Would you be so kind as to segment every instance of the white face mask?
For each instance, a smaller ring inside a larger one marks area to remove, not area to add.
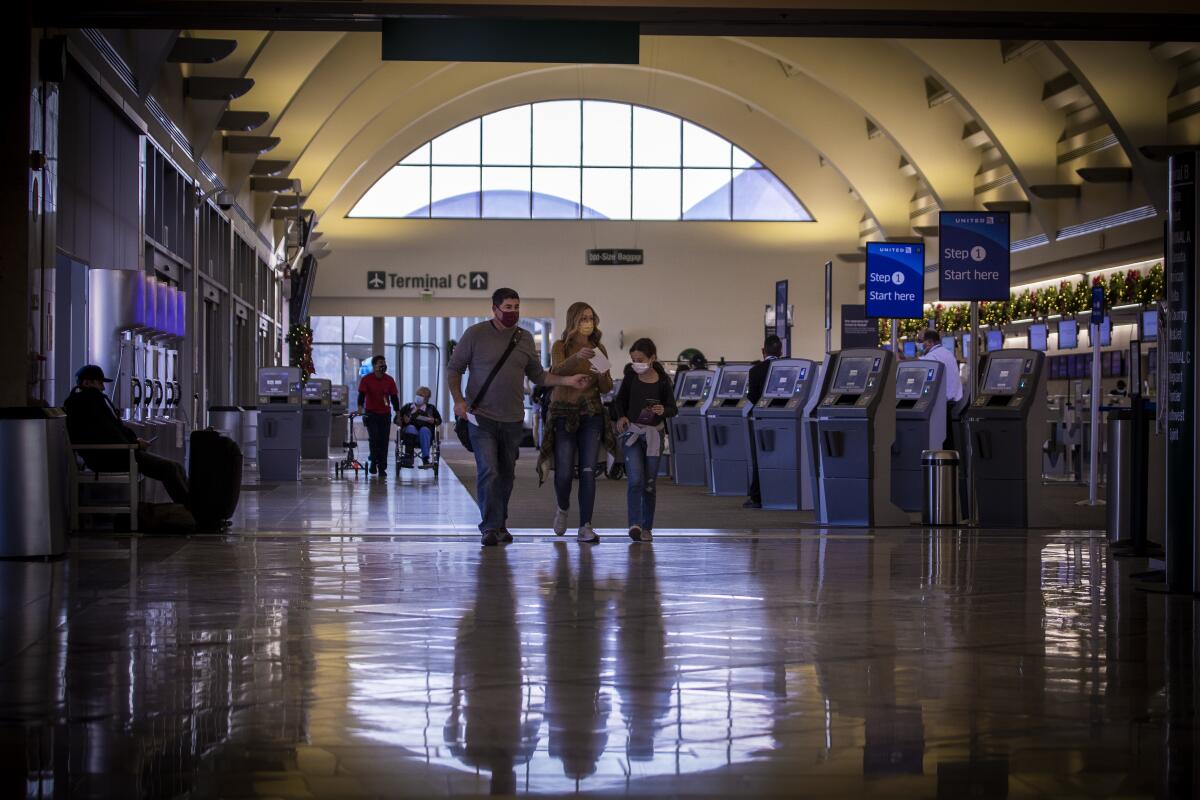
[[[417,406],[424,406],[426,402],[425,398],[422,396],[416,396],[413,403]]]
[[[643,374],[650,370],[652,366],[650,363],[644,362],[632,362],[631,365],[636,374]]]

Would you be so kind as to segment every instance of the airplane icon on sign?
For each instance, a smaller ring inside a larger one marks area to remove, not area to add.
[[[386,284],[385,275],[383,271],[369,271],[367,284],[369,289],[384,289]]]

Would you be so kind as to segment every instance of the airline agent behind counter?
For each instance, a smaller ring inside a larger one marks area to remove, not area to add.
[[[919,360],[936,361],[943,364],[943,399],[946,417],[946,438],[944,446],[948,449],[954,449],[954,441],[952,419],[952,409],[963,398],[963,387],[960,379],[957,360],[950,350],[942,346],[940,334],[935,329],[925,329],[918,334],[917,342],[922,351]]]

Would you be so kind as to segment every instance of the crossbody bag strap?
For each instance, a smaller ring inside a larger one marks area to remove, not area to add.
[[[484,383],[475,397],[469,405],[469,410],[474,411],[485,395],[499,371],[505,363],[517,345],[517,341],[520,335],[521,330],[519,327],[514,333],[506,349],[498,361],[487,376]]]

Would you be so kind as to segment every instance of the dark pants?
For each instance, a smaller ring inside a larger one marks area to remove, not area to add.
[[[135,453],[135,457],[140,473],[144,476],[161,482],[173,502],[188,507],[190,499],[187,476],[183,466],[178,462],[140,450]]]
[[[954,450],[956,440],[954,428],[953,410],[957,401],[947,401],[945,408],[946,422],[946,436],[943,447],[948,450]]]
[[[382,469],[386,469],[388,448],[390,441],[391,415],[387,413],[366,412],[363,416],[364,424],[368,431],[369,451],[370,461],[376,464]]]
[[[477,502],[482,518],[479,528],[485,532],[489,530],[500,531],[506,528],[509,501],[513,488],[515,473],[515,466],[524,432],[522,422],[501,422],[479,416],[477,425],[469,424],[469,433],[477,468]]]
[[[573,432],[566,431],[566,419],[559,417],[554,420],[554,464],[556,497],[560,509],[569,509],[572,484],[577,464],[579,472],[579,490],[580,526],[590,524],[593,513],[596,491],[596,476],[595,472],[601,436],[604,428],[604,418],[596,414],[580,416],[578,428]]]
[[[644,438],[637,438],[633,444],[624,446],[627,484],[628,527],[639,526],[645,530],[653,530],[656,505],[656,482],[659,466],[660,456],[648,456],[646,452],[646,443]]]
[[[752,425],[750,431],[750,446],[749,450],[750,460],[750,484],[748,494],[749,499],[756,503],[761,504],[762,501],[757,461],[757,451],[755,445],[755,432]]]

